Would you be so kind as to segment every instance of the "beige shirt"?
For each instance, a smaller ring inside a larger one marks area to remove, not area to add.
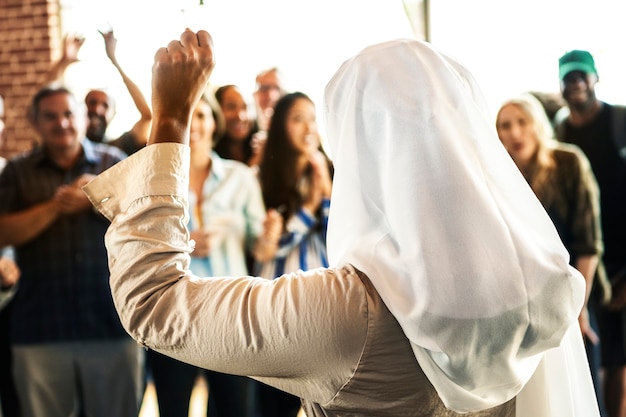
[[[307,416],[390,416],[461,416],[446,409],[416,361],[409,342],[367,277],[349,265],[335,269],[320,269],[286,275],[273,281],[250,277],[228,278],[197,278],[189,270],[189,235],[186,229],[189,147],[175,144],[159,144],[148,146],[99,176],[84,189],[91,201],[112,223],[106,236],[113,297],[124,327],[140,344],[182,361],[215,371],[248,376],[300,397]],[[499,408],[462,416],[515,416],[515,404],[513,399]]]

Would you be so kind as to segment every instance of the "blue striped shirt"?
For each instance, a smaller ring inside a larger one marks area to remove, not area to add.
[[[318,219],[301,208],[287,221],[286,230],[280,238],[278,252],[273,260],[255,264],[255,275],[270,279],[278,277],[286,273],[295,272],[299,270],[305,271],[321,267],[328,267],[326,244],[326,238],[330,200],[323,199],[321,214]]]

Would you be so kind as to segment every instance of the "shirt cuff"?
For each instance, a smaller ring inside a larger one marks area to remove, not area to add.
[[[138,199],[150,196],[176,196],[186,198],[188,194],[188,183],[190,152],[189,146],[176,143],[160,143],[147,146],[102,173],[82,188],[96,209],[110,221],[118,214],[125,211],[132,203]]]

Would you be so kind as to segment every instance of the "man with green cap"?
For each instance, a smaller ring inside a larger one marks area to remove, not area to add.
[[[562,94],[570,113],[557,126],[556,132],[559,139],[579,146],[589,159],[600,189],[600,203],[601,221],[605,251],[602,260],[612,283],[612,294],[608,303],[603,303],[603,296],[595,284],[588,303],[590,311],[597,310],[600,337],[601,365],[604,369],[603,391],[605,408],[609,417],[626,417],[626,133],[626,108],[602,102],[596,97],[595,86],[599,79],[593,56],[587,50],[571,50],[559,58],[559,73]],[[588,356],[595,384],[599,383],[597,360],[593,355],[598,349],[587,339]],[[602,410],[602,398],[598,389],[597,396]]]

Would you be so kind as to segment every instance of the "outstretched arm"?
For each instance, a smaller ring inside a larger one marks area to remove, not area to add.
[[[140,118],[131,129],[137,141],[141,144],[145,144],[148,138],[152,117],[152,112],[144,96],[139,88],[128,76],[123,70],[116,57],[116,51],[117,39],[115,38],[113,30],[105,32],[99,31],[103,38],[105,43],[106,54],[119,73],[130,94],[133,101],[140,114]]]
[[[353,366],[339,366],[347,362],[358,363],[368,328],[365,287],[354,271],[345,270],[328,273],[321,269],[307,279],[288,277],[271,281],[251,277],[199,279],[188,270],[191,247],[187,228],[189,155],[188,139],[191,114],[204,89],[213,65],[212,47],[208,33],[186,31],[179,41],[172,42],[157,52],[153,69],[153,101],[154,119],[148,146],[101,174],[84,188],[93,203],[111,222],[106,238],[111,276],[110,281],[114,301],[124,327],[141,344],[182,361],[220,372],[252,376],[283,389],[290,387],[291,393],[328,402],[353,374]],[[307,381],[326,381],[315,386],[326,386],[323,390],[307,391],[312,384],[303,384],[302,374]],[[312,324],[302,325],[302,317],[320,316]],[[305,345],[309,360],[301,361]],[[328,352],[328,346],[335,346],[334,352]]]
[[[61,58],[53,64],[50,70],[40,84],[42,85],[54,82],[60,82],[67,68],[73,63],[78,62],[78,53],[85,40],[83,36],[75,34],[69,34],[64,37],[63,46],[63,52]]]

